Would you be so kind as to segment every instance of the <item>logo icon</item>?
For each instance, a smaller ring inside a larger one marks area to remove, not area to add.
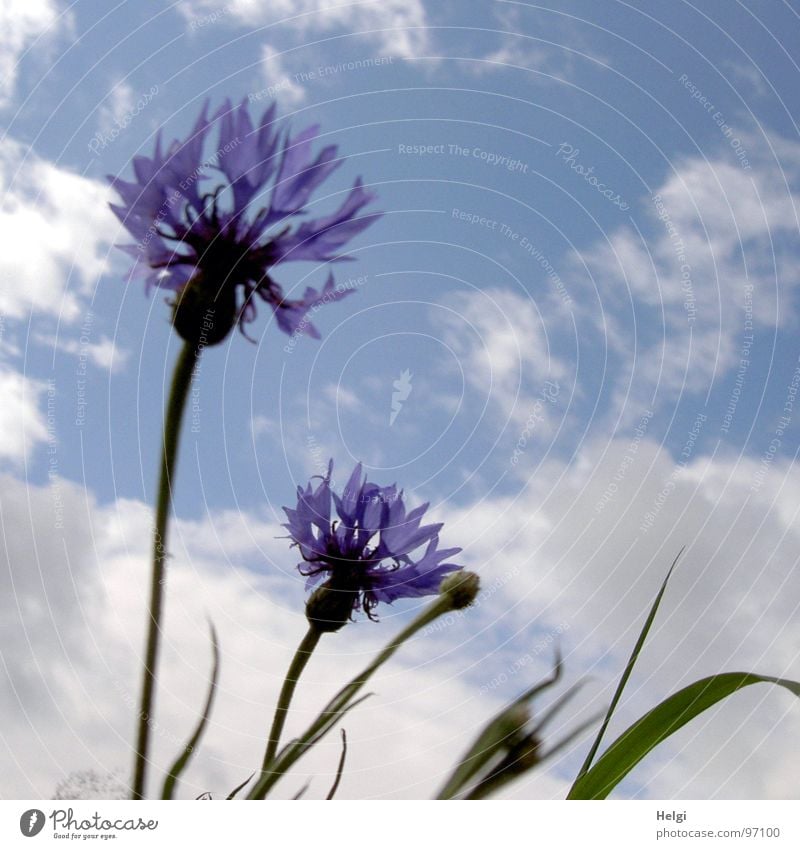
[[[393,387],[394,391],[392,395],[390,419],[389,424],[392,426],[401,410],[404,402],[407,400],[411,393],[412,387],[411,381],[412,375],[409,369],[405,369],[400,375],[399,379],[393,382]]]
[[[26,811],[20,816],[20,830],[23,835],[29,837],[33,837],[39,834],[42,830],[45,824],[45,815],[41,810],[33,808]]]

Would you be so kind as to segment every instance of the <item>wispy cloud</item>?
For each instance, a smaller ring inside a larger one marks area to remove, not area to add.
[[[671,174],[650,195],[640,198],[639,228],[625,224],[573,255],[571,277],[587,294],[576,302],[576,310],[618,358],[620,369],[612,369],[620,397],[634,398],[631,410],[651,397],[656,388],[663,403],[685,392],[705,391],[716,377],[736,365],[748,329],[776,327],[792,321],[792,308],[799,282],[791,241],[798,222],[800,170],[796,167],[800,146],[777,138],[774,143],[789,149],[779,164],[769,158],[764,142],[745,135],[739,140],[748,148],[750,166],[739,165],[733,152],[707,159],[694,156],[677,162]]]
[[[479,291],[456,294],[447,299],[446,305],[449,309],[442,320],[444,340],[457,355],[467,383],[490,404],[492,412],[502,419],[522,424],[529,414],[529,402],[533,400],[546,380],[564,381],[568,374],[568,366],[550,349],[546,325],[533,300],[506,289],[487,287]]]
[[[427,17],[425,7],[421,0],[372,0],[368,2],[342,3],[337,0],[278,0],[266,4],[256,0],[232,0],[226,6],[226,14],[218,18],[222,25],[237,25],[252,28],[257,26],[279,24],[302,37],[324,32],[343,31],[356,38],[377,44],[392,55],[403,57],[412,57],[424,54],[428,47]],[[218,0],[185,0],[177,6],[189,23],[203,15],[208,15],[219,9]]]
[[[558,738],[587,710],[589,695],[604,702],[669,561],[684,543],[688,547],[611,735],[680,684],[722,668],[749,668],[797,677],[796,603],[797,497],[788,463],[771,466],[757,497],[749,493],[758,464],[697,457],[673,476],[675,460],[645,439],[605,511],[594,509],[629,448],[625,441],[587,445],[569,467],[556,459],[519,497],[484,497],[444,516],[448,539],[466,546],[462,561],[479,568],[485,588],[476,607],[403,649],[375,681],[376,698],[347,720],[353,753],[342,796],[356,798],[424,798],[430,796],[479,724],[552,664],[553,633],[559,633],[568,676],[591,674],[597,682],[586,699],[551,725],[549,733]],[[25,756],[0,775],[3,795],[47,796],[62,774],[90,765],[109,771],[127,764],[130,725],[145,592],[149,507],[126,499],[103,507],[77,485],[62,481],[63,522],[53,527],[53,491],[8,477],[2,481],[5,539],[0,600],[0,629],[30,637],[4,641],[6,733]],[[208,734],[182,789],[187,798],[209,789],[218,796],[249,773],[285,668],[303,628],[304,585],[278,525],[264,513],[230,510],[174,524],[169,598],[181,600],[170,613],[156,732],[156,762],[163,767],[173,758],[202,698],[209,651],[204,635],[208,614],[221,632],[224,682]],[[628,791],[656,798],[781,797],[796,765],[781,735],[800,733],[800,720],[778,694],[765,688],[723,708],[727,723],[700,720],[668,742],[628,780]],[[323,646],[309,669],[287,733],[302,728],[335,688],[404,622],[400,607],[388,609],[380,625],[349,628]],[[573,749],[510,791],[513,796],[562,797],[580,752]],[[337,756],[335,740],[303,761],[302,772],[315,777],[312,793],[326,791]],[[671,478],[675,483],[651,529],[642,535],[637,523]],[[498,641],[487,654],[484,635],[491,632]],[[290,797],[298,783],[287,780],[281,792]]]
[[[269,44],[264,44],[261,49],[262,65],[262,75],[269,93],[289,106],[294,106],[303,102],[306,98],[306,91],[304,86],[297,81],[296,74],[288,69],[285,57]]]
[[[105,336],[101,336],[95,343],[87,338],[73,338],[40,333],[35,335],[35,339],[38,343],[79,358],[86,358],[99,368],[112,372],[118,372],[123,369],[131,352],[119,348],[115,341]]]
[[[495,5],[494,14],[501,32],[493,35],[498,44],[486,54],[474,57],[481,61],[470,64],[471,71],[480,75],[514,68],[538,71],[536,75],[528,75],[528,79],[535,82],[570,79],[589,68],[595,73],[604,67],[612,67],[611,58],[597,50],[595,40],[587,36],[586,30],[572,19],[547,16],[547,26],[531,23],[531,15],[524,15],[520,8],[512,6]]]
[[[3,400],[0,406],[0,457],[14,466],[19,466],[29,457],[34,449],[51,438],[55,439],[54,425],[48,429],[48,420],[41,408],[41,400],[47,393],[47,385],[43,382],[32,379],[7,366],[0,366],[0,396]]]
[[[0,106],[6,106],[14,93],[20,66],[29,48],[41,38],[46,42],[70,29],[72,20],[69,14],[61,17],[62,9],[57,0],[4,0],[0,6]]]
[[[669,563],[683,546],[687,548],[609,739],[666,695],[695,679],[727,669],[754,670],[796,678],[800,672],[796,647],[800,634],[796,616],[800,577],[795,567],[798,536],[795,472],[791,462],[776,462],[761,475],[760,462],[693,456],[685,463],[646,437],[632,455],[628,438],[608,441],[600,436],[566,461],[550,458],[516,496],[480,498],[449,517],[447,528],[465,547],[465,562],[480,571],[486,586],[495,588],[491,601],[479,611],[494,634],[515,634],[509,665],[560,624],[569,626],[561,640],[566,668],[600,680],[590,695],[605,704]],[[725,705],[712,724],[706,717],[664,746],[658,757],[632,776],[625,791],[655,798],[761,798],[786,793],[780,782],[790,774],[790,763],[781,753],[783,735],[800,733],[800,717],[792,702],[766,687],[739,705]],[[507,695],[515,691],[514,677],[508,675]],[[763,486],[754,494],[752,484],[760,479]],[[742,758],[751,765],[741,770]]]
[[[60,317],[62,321],[73,322],[80,318],[82,297],[90,292],[108,265],[109,248],[119,231],[119,226],[108,207],[109,194],[106,186],[100,182],[80,176],[40,158],[16,141],[6,137],[0,144],[0,177],[5,188],[0,209],[0,228],[4,234],[4,249],[0,257],[0,272],[5,280],[14,280],[14,285],[0,288],[0,313],[13,318],[26,317],[31,310]]]
[[[135,95],[133,88],[128,82],[121,80],[112,89],[106,102],[100,107],[98,123],[100,132],[107,133],[111,131],[122,122],[126,115],[130,113],[134,105]]]

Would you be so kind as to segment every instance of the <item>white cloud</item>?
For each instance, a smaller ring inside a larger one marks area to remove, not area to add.
[[[567,366],[551,351],[547,327],[533,300],[505,289],[488,287],[479,291],[457,294],[444,301],[447,312],[436,314],[443,328],[442,339],[453,350],[466,381],[501,418],[521,424],[528,418],[534,399],[541,393],[546,381],[558,382],[567,379]]]
[[[10,582],[1,596],[7,704],[2,735],[16,762],[0,776],[2,796],[48,796],[59,781],[71,771],[91,769],[104,773],[129,766],[132,719],[138,694],[138,658],[142,643],[151,510],[138,502],[124,501],[101,509],[76,486],[64,483],[61,493],[67,507],[61,530],[53,530],[50,492],[8,478],[3,481],[2,526],[9,541],[3,550]],[[198,521],[177,522],[172,539],[162,676],[154,738],[155,760],[162,769],[182,744],[202,700],[209,667],[208,616],[219,629],[223,661],[217,706],[206,740],[183,786],[183,796],[192,797],[209,788],[220,797],[257,766],[270,712],[291,655],[305,629],[302,604],[305,593],[281,529],[257,516],[231,512]],[[424,659],[415,660],[413,651],[403,653],[372,681],[375,697],[347,722],[351,751],[341,795],[360,797],[429,796],[470,732],[497,704],[477,699],[457,677],[460,662],[448,663],[446,675],[437,670],[436,657],[456,646],[459,635],[453,632],[428,639]],[[304,727],[346,677],[354,675],[397,628],[392,614],[379,626],[365,621],[323,641],[301,683],[288,735]],[[290,796],[312,776],[312,798],[327,792],[338,758],[338,735],[333,735],[281,786],[280,795]]]
[[[117,128],[133,110],[135,101],[135,94],[132,86],[123,80],[116,84],[110,93],[106,103],[100,107],[98,117],[99,129],[101,133],[109,133]]]
[[[59,31],[56,27],[61,11],[58,3],[53,0],[3,0],[0,4],[0,105],[6,104],[13,94],[18,73],[18,66],[27,50],[41,37],[48,38]],[[70,17],[61,18],[61,27],[69,25]]]
[[[75,174],[38,157],[19,143],[7,137],[0,144],[0,178],[3,188],[0,222],[5,246],[0,259],[0,276],[9,283],[0,289],[0,314],[14,318],[24,318],[33,310],[60,317],[61,321],[72,322],[81,316],[81,297],[91,292],[99,275],[107,269],[109,247],[121,229],[108,208],[109,190],[104,184]]]
[[[267,91],[291,107],[303,102],[306,97],[306,89],[295,79],[295,74],[290,72],[285,65],[285,57],[276,51],[272,46],[265,44],[261,49],[263,77],[267,86]]]
[[[358,412],[362,405],[361,400],[356,392],[350,389],[342,383],[335,383],[327,384],[323,389],[323,395],[333,406],[334,410],[338,412],[339,408],[350,411]]]
[[[478,74],[510,69],[524,69],[540,72],[525,78],[533,82],[548,82],[573,79],[580,71],[588,69],[595,73],[604,67],[610,67],[610,62],[606,57],[583,50],[577,50],[573,44],[569,48],[545,43],[521,35],[502,35],[502,45],[484,56],[478,57],[481,61],[470,64],[471,69]]]
[[[45,334],[35,334],[35,340],[39,343],[79,358],[86,358],[100,368],[113,372],[117,372],[123,369],[131,352],[117,348],[115,341],[105,336],[101,336],[98,342],[92,342],[84,338],[77,339]]]
[[[797,194],[799,146],[780,139],[774,140],[781,153],[780,163],[767,158],[763,142],[743,137],[751,168],[741,167],[732,151],[709,160],[695,156],[676,163],[673,171],[654,191],[653,197],[643,197],[640,230],[625,224],[573,256],[573,286],[583,278],[588,297],[576,300],[576,308],[596,329],[619,359],[620,368],[614,369],[619,397],[627,393],[630,379],[634,407],[657,392],[662,400],[671,400],[684,391],[705,391],[713,378],[736,364],[747,327],[772,329],[794,321],[792,307],[800,279],[789,242],[796,231],[800,198]]]
[[[604,705],[670,559],[684,543],[688,547],[610,733],[614,735],[654,703],[687,681],[724,669],[747,669],[799,677],[797,489],[790,464],[773,464],[755,495],[751,489],[757,462],[701,458],[678,469],[669,456],[645,440],[604,510],[595,509],[629,447],[624,441],[590,447],[568,466],[552,459],[520,497],[488,498],[442,517],[447,520],[447,540],[465,545],[464,560],[481,571],[485,590],[476,607],[405,646],[373,682],[374,697],[346,721],[351,753],[341,792],[343,798],[428,798],[477,728],[498,706],[549,670],[557,625],[566,659],[566,685],[588,674],[594,680],[582,702],[551,725],[547,740],[557,740],[590,710],[590,696]],[[0,779],[3,797],[48,795],[63,775],[78,769],[128,770],[142,636],[150,515],[148,506],[130,500],[99,508],[79,487],[61,482],[62,529],[55,529],[53,492],[5,478],[0,502],[9,582],[0,596],[7,681],[4,738],[13,756]],[[175,524],[167,597],[166,634],[155,737],[156,761],[162,768],[180,746],[203,698],[209,660],[206,620],[210,617],[219,628],[223,659],[217,706],[208,735],[187,776],[183,797],[209,789],[218,796],[250,772],[262,746],[266,720],[294,646],[303,631],[303,585],[279,528],[262,515],[229,511]],[[656,798],[785,796],[796,767],[786,740],[800,733],[798,700],[766,686],[741,695],[688,727],[635,771],[626,789]],[[298,731],[344,678],[353,674],[397,628],[397,609],[387,608],[380,625],[362,622],[324,640],[301,682],[288,734]],[[280,794],[288,797],[311,777],[313,798],[326,792],[339,754],[335,734],[282,783]],[[511,796],[562,796],[580,752],[566,753],[550,768],[516,785]],[[638,527],[670,479],[674,483],[649,531]],[[505,672],[498,687],[484,686]]]
[[[218,20],[226,22],[233,21],[249,28],[262,25],[280,23],[303,37],[319,33],[340,30],[374,42],[392,56],[411,57],[423,54],[428,47],[427,18],[422,0],[371,0],[367,2],[343,3],[338,0],[280,0],[267,4],[254,0],[232,0],[226,7],[227,13]],[[218,0],[186,0],[179,7],[191,27],[193,23],[220,10]]]
[[[46,746],[58,747],[58,740],[35,743],[36,737],[48,725],[48,719],[57,720],[67,732],[70,719],[78,719],[82,711],[80,695],[88,682],[74,676],[75,664],[83,666],[92,641],[86,639],[84,616],[97,604],[98,577],[92,551],[88,507],[93,506],[81,488],[55,477],[49,487],[30,486],[8,475],[0,476],[0,630],[5,681],[0,691],[4,716],[15,716],[15,732],[7,725],[3,732],[6,745],[15,749],[20,782],[17,793],[30,790],[23,777],[36,771],[35,760]],[[13,738],[17,731],[33,746],[16,748]]]
[[[483,573],[486,586],[497,586],[494,603],[479,612],[496,616],[486,625],[497,634],[514,634],[506,668],[535,644],[539,635],[565,625],[566,669],[576,675],[588,675],[605,686],[592,685],[590,695],[605,705],[666,570],[682,546],[687,548],[610,733],[609,742],[648,708],[688,682],[721,671],[754,671],[797,679],[800,675],[798,612],[800,605],[800,575],[796,568],[798,545],[796,470],[791,463],[777,462],[762,476],[759,461],[701,457],[682,465],[646,438],[628,462],[630,443],[622,439],[588,447],[568,464],[554,459],[544,463],[519,497],[491,498],[469,506],[447,524],[448,536],[464,544],[466,559]],[[800,705],[787,694],[764,686],[742,696],[690,727],[632,775],[629,793],[641,784],[651,798],[762,797],[787,793],[779,778],[792,775],[785,740],[800,733]],[[736,773],[743,757],[749,759],[748,769]],[[567,729],[555,725],[554,735]]]
[[[276,422],[266,415],[257,414],[253,416],[251,423],[251,431],[253,439],[255,440],[263,436],[272,435],[278,431],[278,426]]]
[[[741,60],[732,60],[721,64],[729,72],[734,89],[737,89],[737,84],[745,89],[740,93],[745,101],[751,93],[759,97],[768,97],[772,92],[772,86],[767,76],[754,64],[746,64]]]
[[[37,445],[48,440],[48,432],[46,421],[39,408],[40,400],[47,390],[46,384],[28,378],[5,366],[0,366],[0,446],[0,457],[16,465],[22,463]]]
[[[593,74],[605,67],[611,67],[610,59],[598,51],[592,39],[587,39],[581,27],[566,17],[554,22],[550,15],[544,28],[540,19],[538,23],[530,21],[531,16],[538,18],[530,9],[495,4],[493,11],[499,27],[504,31],[497,35],[499,46],[485,55],[474,57],[479,60],[468,65],[474,73],[483,74],[514,67],[540,72],[526,77],[531,82],[557,81],[574,78],[579,71],[590,69]]]

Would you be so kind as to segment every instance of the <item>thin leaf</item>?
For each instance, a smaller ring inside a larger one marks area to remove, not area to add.
[[[296,743],[304,753],[318,743],[334,726],[343,716],[368,699],[372,697],[375,693],[368,693],[353,701],[345,707],[330,712],[326,711],[318,718],[318,722],[313,725],[307,734]]]
[[[201,739],[210,716],[216,692],[220,662],[220,656],[218,638],[213,623],[209,622],[213,654],[213,661],[210,685],[204,708],[198,724],[192,736],[185,746],[183,751],[173,764],[166,777],[162,792],[162,799],[167,800],[172,799],[180,776],[188,764]]]
[[[234,788],[226,798],[226,800],[233,800],[236,796],[249,782],[253,777],[256,773],[251,773],[246,780],[241,783],[241,784]]]
[[[506,742],[520,727],[513,728],[511,724],[504,726],[493,720],[479,735],[468,752],[460,762],[439,793],[437,799],[453,799],[466,788],[471,780],[486,766],[493,760],[496,762]]]
[[[553,703],[547,710],[542,717],[536,724],[534,732],[538,735],[570,700],[582,689],[586,682],[584,681],[579,681]]]
[[[523,722],[521,712],[535,696],[557,683],[560,678],[562,669],[560,654],[556,654],[556,658],[553,673],[550,677],[526,690],[523,694],[496,714],[484,727],[472,745],[467,751],[437,796],[438,799],[452,799],[460,793],[485,765],[498,756],[507,740],[521,729],[527,721],[527,714]]]
[[[625,731],[603,754],[588,772],[576,780],[567,799],[604,799],[619,782],[654,748],[701,713],[742,688],[759,683],[772,683],[784,687],[800,698],[800,682],[749,673],[724,673],[697,681],[669,697],[642,717]]]
[[[582,723],[551,748],[542,754],[541,763],[543,763],[562,750],[567,747],[587,730],[594,725],[600,720],[601,713],[599,712]]]
[[[484,772],[483,776],[471,790],[468,786],[461,789],[458,793],[466,793],[460,797],[471,800],[487,798],[540,765],[600,719],[598,715],[582,725],[546,752],[542,752],[541,732],[551,720],[580,689],[584,682],[579,682],[557,700],[546,712],[540,721],[527,733],[523,739],[511,744],[501,761],[492,768]]]
[[[248,795],[247,799],[263,799],[269,791],[277,782],[304,754],[324,737],[333,727],[337,721],[359,705],[373,694],[366,694],[335,713],[324,712],[306,733],[301,738],[290,741],[278,754],[270,766],[270,771],[262,774],[253,788]]]
[[[538,754],[540,743],[534,736],[529,736],[513,747],[508,749],[504,757],[491,769],[484,774],[473,788],[460,797],[466,800],[477,800],[487,798],[521,776],[526,772],[541,763]]]
[[[345,730],[341,728],[342,750],[338,765],[334,782],[325,800],[331,800],[333,799],[338,788],[341,780],[346,759],[347,749],[347,739]]]
[[[310,786],[310,781],[303,785],[300,789],[292,798],[292,800],[300,800],[305,795],[308,790]]]
[[[296,760],[323,737],[343,715],[359,704],[366,697],[355,698],[370,677],[385,663],[389,660],[405,641],[442,615],[452,610],[452,599],[443,593],[392,640],[361,673],[339,690],[300,739],[289,744],[263,769],[255,785],[248,794],[247,799],[263,799],[271,788]]]
[[[675,558],[667,574],[655,599],[629,659],[621,677],[602,724],[582,766],[578,773],[576,781],[580,779],[588,771],[597,752],[608,726],[648,635],[655,618],[668,583],[677,564],[686,546],[683,546]]]

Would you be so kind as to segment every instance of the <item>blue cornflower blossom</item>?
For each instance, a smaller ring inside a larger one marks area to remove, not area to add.
[[[298,300],[285,298],[281,286],[270,277],[273,266],[293,260],[334,261],[348,258],[340,253],[345,244],[377,219],[379,213],[361,214],[362,209],[376,197],[357,180],[335,213],[296,224],[294,220],[305,212],[312,193],[343,163],[336,145],[328,145],[314,156],[311,148],[320,128],[313,126],[293,135],[277,126],[275,103],[265,111],[257,127],[253,126],[246,101],[234,108],[228,100],[209,118],[207,102],[187,139],[173,141],[164,152],[159,132],[153,157],[133,157],[134,182],[108,177],[123,202],[110,207],[138,243],[119,246],[136,259],[134,271],[145,276],[148,290],[153,286],[175,292],[173,324],[184,340],[212,345],[222,341],[236,323],[243,330],[256,317],[255,294],[272,308],[279,328],[288,334],[304,333],[319,339],[319,334],[306,315],[318,305],[337,300],[353,290],[334,286],[332,274],[320,293],[310,286]],[[203,159],[203,150],[211,128],[218,128],[217,151]],[[215,172],[218,184],[208,184]]]
[[[460,552],[460,548],[438,549],[441,524],[420,525],[429,504],[424,504],[407,513],[403,495],[395,486],[382,487],[367,481],[359,462],[340,496],[331,489],[332,460],[327,473],[315,489],[310,482],[305,490],[298,486],[296,508],[283,507],[289,521],[284,526],[303,557],[297,568],[307,579],[307,588],[316,588],[307,605],[308,620],[321,631],[335,631],[342,627],[357,609],[361,609],[373,620],[373,609],[380,603],[391,603],[397,599],[437,594],[444,576],[463,567],[443,561]]]

